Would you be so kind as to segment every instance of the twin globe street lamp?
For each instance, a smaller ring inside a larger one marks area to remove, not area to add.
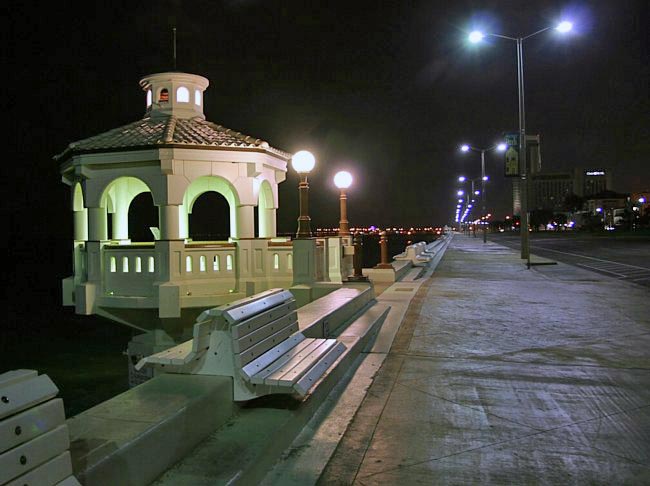
[[[553,28],[558,32],[563,34],[572,30],[573,26],[571,22],[564,20],[554,27],[550,26],[523,37],[513,37],[492,33],[486,33],[476,30],[470,33],[468,38],[471,43],[480,43],[486,36],[490,36],[510,40],[516,42],[517,52],[518,91],[519,113],[519,149],[521,192],[521,222],[520,226],[521,238],[521,259],[527,259],[527,267],[530,268],[530,259],[528,225],[528,210],[527,163],[525,125],[524,86],[523,63],[523,41]]]
[[[485,173],[485,153],[494,150],[501,152],[505,151],[507,147],[505,143],[500,143],[487,148],[477,148],[468,144],[461,145],[461,151],[466,153],[470,151],[479,152],[481,155],[481,191],[480,191],[482,206],[482,210],[481,219],[484,220],[483,229],[483,242],[486,243],[487,239],[487,221],[485,221],[486,213],[486,183],[488,179]],[[461,176],[463,180],[459,179],[461,182],[465,180],[465,178]]]

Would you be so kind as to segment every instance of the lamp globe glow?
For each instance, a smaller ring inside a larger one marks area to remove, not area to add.
[[[315,164],[315,159],[313,155],[308,151],[303,150],[294,154],[291,160],[293,169],[300,173],[308,173],[314,168]]]
[[[573,27],[573,26],[572,22],[568,21],[562,21],[557,25],[556,30],[561,33],[565,33],[571,31]]]
[[[468,40],[472,43],[477,43],[483,40],[484,36],[483,32],[477,31],[472,31],[469,35]]]
[[[638,200],[638,202],[642,204],[646,202],[646,201],[645,197],[640,197]]]
[[[350,187],[353,181],[352,175],[346,171],[341,171],[336,173],[334,177],[334,183],[338,189],[346,189]]]
[[[504,143],[499,143],[497,146],[497,150],[502,152],[506,150],[507,149],[507,145]]]
[[[457,193],[458,196],[460,196],[464,195],[464,191],[462,190],[458,190]]]
[[[461,146],[460,149],[463,152],[468,152],[470,150],[470,146],[466,144],[465,144]]]
[[[464,182],[466,181],[466,177],[464,176],[459,176],[458,179],[459,182]]]

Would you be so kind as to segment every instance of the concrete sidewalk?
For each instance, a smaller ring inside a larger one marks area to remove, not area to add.
[[[650,484],[650,290],[562,264],[527,269],[513,249],[456,234],[435,273],[417,292],[389,353],[319,481],[326,484]]]

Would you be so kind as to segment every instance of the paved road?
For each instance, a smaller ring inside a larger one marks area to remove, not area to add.
[[[549,233],[531,234],[531,252],[537,255],[573,265],[618,279],[650,287],[650,237],[622,236],[615,235],[607,236],[597,236],[580,233],[559,234]],[[519,234],[503,234],[489,236],[492,241],[517,249],[521,248]]]

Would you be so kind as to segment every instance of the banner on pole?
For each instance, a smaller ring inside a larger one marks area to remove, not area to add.
[[[519,133],[508,133],[504,135],[504,140],[507,146],[505,153],[505,160],[504,167],[505,177],[520,177],[519,150]]]

